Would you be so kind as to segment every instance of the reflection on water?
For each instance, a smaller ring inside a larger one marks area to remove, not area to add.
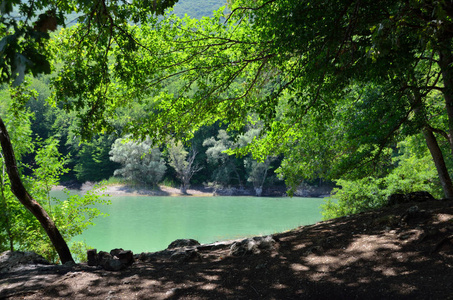
[[[109,215],[108,217],[95,219],[96,226],[87,229],[80,238],[96,249],[106,251],[116,248],[131,250],[135,253],[144,252],[151,252],[165,249],[173,240],[181,238],[193,238],[202,243],[280,232],[302,225],[312,224],[322,220],[319,207],[324,201],[319,198],[290,198],[224,197],[177,197],[117,196],[110,197],[112,204],[108,206],[104,206],[100,209]],[[61,192],[54,192],[53,196],[60,197]]]

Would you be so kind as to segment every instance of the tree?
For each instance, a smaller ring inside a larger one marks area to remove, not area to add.
[[[66,190],[67,200],[59,199],[50,196],[50,192],[53,186],[59,184],[59,179],[68,169],[64,167],[68,158],[61,155],[58,150],[58,141],[54,138],[50,138],[37,146],[35,158],[36,165],[33,169],[30,177],[24,177],[26,187],[38,202],[48,213],[61,233],[66,242],[71,242],[69,245],[71,250],[74,249],[87,248],[84,242],[72,242],[73,237],[81,234],[88,226],[93,225],[93,221],[96,217],[104,215],[99,208],[99,204],[109,204],[108,200],[102,198],[106,196],[98,193],[103,190],[96,186],[82,195],[76,194],[72,195]],[[21,214],[13,216],[16,224],[13,224],[16,232],[21,232],[20,238],[14,241],[17,245],[19,250],[33,251],[41,255],[51,262],[58,262],[57,254],[43,231],[42,227],[28,211],[21,209]],[[77,258],[81,260],[85,259],[85,253],[76,253]],[[25,233],[21,227],[24,221],[28,230]]]
[[[252,158],[249,154],[244,160],[244,164],[246,168],[248,177],[247,181],[252,183],[255,190],[256,196],[261,196],[265,182],[268,172],[271,167],[271,163],[275,160],[275,157],[269,155],[262,160],[257,160]],[[251,143],[255,138],[259,136],[263,128],[263,124],[256,122],[252,125],[249,125],[247,130],[244,134],[239,137],[239,146],[245,147]]]
[[[333,192],[334,196],[321,206],[324,219],[328,219],[340,217],[373,209],[388,205],[388,197],[393,194],[406,194],[412,192],[427,191],[435,197],[441,196],[442,190],[437,181],[436,170],[428,149],[422,151],[418,151],[421,147],[415,144],[422,142],[423,136],[417,138],[411,137],[398,144],[398,149],[399,155],[392,159],[398,164],[389,174],[381,178],[377,178],[367,177],[356,180],[339,180],[335,183],[342,188],[335,188]]]
[[[214,182],[226,186],[231,180],[231,175],[233,173],[240,187],[243,187],[242,178],[240,175],[242,161],[233,156],[226,153],[227,150],[236,148],[237,146],[231,139],[231,138],[226,131],[222,129],[218,131],[217,137],[211,137],[203,141],[203,146],[208,146],[206,153],[208,162],[215,166],[216,165],[212,178]]]
[[[2,118],[0,118],[0,142],[2,149],[4,162],[10,183],[10,189],[17,198],[36,218],[44,229],[59,255],[62,263],[73,261],[71,254],[67,245],[60,232],[55,225],[52,219],[43,208],[29,193],[23,184],[20,175],[18,166],[10,137]],[[26,101],[28,95],[23,91],[25,90],[18,88],[14,96],[18,102],[16,103],[21,105],[21,101]],[[17,113],[15,117],[19,117]]]
[[[68,157],[60,154],[58,150],[59,141],[53,137],[43,141],[32,140],[32,119],[34,114],[27,109],[18,111],[11,107],[18,105],[17,100],[24,96],[29,96],[21,87],[15,90],[23,92],[13,100],[5,98],[1,100],[8,104],[7,109],[1,111],[6,117],[4,122],[10,126],[9,136],[14,147],[13,151],[18,160],[15,169],[25,189],[30,192],[36,202],[47,214],[48,218],[47,222],[52,222],[58,227],[58,231],[63,239],[68,242],[75,236],[80,234],[91,223],[94,218],[102,213],[92,205],[107,202],[99,197],[101,196],[91,191],[82,196],[72,195],[66,200],[55,199],[50,196],[50,191],[53,186],[58,184],[60,176],[68,171],[65,167]],[[11,179],[4,173],[7,166],[6,160],[1,154],[0,167],[3,171],[0,181],[1,186],[0,203],[2,210],[0,217],[0,252],[6,250],[21,250],[34,251],[43,256],[50,261],[58,261],[57,254],[39,221],[27,210],[22,207],[13,193]],[[33,169],[28,171],[29,176],[24,175],[26,169],[31,167],[23,163],[23,157],[30,155],[34,156]]]
[[[272,161],[270,158],[267,159],[263,162],[259,162],[255,160],[254,161],[251,157],[247,157],[244,162],[248,175],[247,181],[252,183],[255,190],[256,196],[261,196],[263,189],[264,184]]]
[[[214,18],[199,20],[169,16],[159,23],[144,24],[136,31],[141,44],[121,62],[131,70],[142,70],[127,73],[124,86],[136,85],[128,95],[154,94],[156,98],[146,119],[140,120],[139,126],[131,129],[144,135],[159,133],[159,139],[164,139],[165,133],[188,140],[197,128],[222,120],[228,123],[230,129],[240,131],[247,123],[247,116],[256,113],[265,125],[266,136],[237,151],[243,154],[251,151],[263,160],[269,154],[283,153],[285,158],[280,171],[293,186],[306,176],[319,176],[334,178],[347,174],[366,176],[375,171],[387,173],[390,150],[399,141],[410,135],[423,134],[435,165],[446,197],[453,198],[453,186],[447,167],[444,144],[453,152],[453,130],[452,21],[453,11],[451,3],[446,1],[315,1],[272,0],[264,1],[239,0],[232,3],[230,15],[225,16],[219,10]],[[174,75],[186,82],[175,95],[160,94],[148,88],[160,85]],[[308,141],[307,136],[314,137],[320,144]],[[346,125],[347,133],[343,132],[337,124]],[[138,61],[133,57],[148,57]],[[64,90],[69,85],[58,85]]]
[[[30,72],[34,75],[51,72],[48,43],[49,37],[49,31],[53,31],[60,25],[66,25],[64,13],[78,12],[82,15],[77,19],[82,25],[79,29],[79,42],[82,48],[95,49],[99,50],[96,54],[103,53],[104,55],[92,56],[89,68],[91,72],[100,72],[104,74],[107,63],[109,49],[113,41],[120,41],[120,45],[127,49],[126,43],[134,45],[132,35],[126,28],[127,21],[131,20],[137,23],[149,18],[150,14],[162,14],[165,9],[173,5],[178,0],[160,1],[135,1],[131,3],[119,1],[60,1],[57,5],[54,1],[44,0],[36,1],[3,1],[0,5],[2,15],[0,19],[0,83],[10,83],[17,86],[23,82],[26,74]],[[20,202],[38,219],[58,252],[62,263],[73,261],[69,248],[52,220],[38,202],[32,198],[23,185],[18,172],[15,157],[6,126],[0,117],[0,141],[7,172],[11,182],[11,189]],[[99,96],[97,100],[87,99],[66,103],[66,107],[73,107],[79,110],[88,110],[89,120],[99,117],[99,105],[106,103]],[[18,16],[11,13],[18,7]],[[100,84],[95,78],[95,83]]]
[[[187,194],[187,190],[190,184],[190,180],[194,174],[201,170],[201,167],[194,163],[196,157],[198,153],[197,150],[192,148],[190,152],[186,151],[183,144],[179,142],[170,141],[167,147],[169,161],[169,165],[176,171],[177,175],[181,182],[181,187],[180,189],[182,194]]]
[[[86,141],[78,145],[78,147],[72,151],[76,150],[76,156],[74,160],[75,164],[74,171],[78,180],[83,182],[86,181],[91,181],[98,182],[110,178],[114,173],[116,169],[120,167],[119,163],[112,162],[109,153],[116,138],[112,135],[100,135],[98,136],[94,136],[90,141]]]
[[[110,159],[115,162],[120,163],[122,167],[119,169],[115,170],[114,175],[124,177],[125,179],[145,184],[149,184],[155,186],[160,182],[164,175],[166,170],[165,162],[160,151],[157,147],[152,147],[151,143],[149,139],[140,142],[132,140],[128,137],[124,138],[120,138],[115,141],[110,152]]]
[[[236,152],[243,153],[253,152],[255,158],[263,159],[270,154],[281,153],[285,155],[281,170],[291,184],[313,175],[335,178],[342,175],[365,176],[374,171],[384,175],[388,171],[390,152],[397,142],[410,135],[423,134],[432,156],[446,197],[453,198],[453,188],[447,166],[445,148],[453,150],[452,60],[452,4],[447,1],[390,1],[352,0],[320,1],[269,0],[265,1],[238,0],[233,2],[230,15],[226,16],[220,11],[212,18],[197,21],[170,16],[161,21],[141,19],[140,27],[114,25],[109,11],[95,14],[100,31],[91,31],[91,19],[59,36],[64,67],[55,79],[56,99],[66,107],[77,109],[83,128],[95,131],[109,128],[116,106],[148,96],[155,96],[154,101],[147,109],[148,115],[130,123],[129,130],[143,137],[150,136],[164,142],[168,135],[181,139],[190,139],[197,128],[222,120],[234,131],[240,132],[248,122],[248,117],[255,112],[264,123],[266,135]],[[171,76],[181,78],[184,83],[179,91],[171,95],[152,88],[165,84]],[[78,43],[85,38],[90,39],[96,43]],[[106,32],[118,35],[101,35]]]

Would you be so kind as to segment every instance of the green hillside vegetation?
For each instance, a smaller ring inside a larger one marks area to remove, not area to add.
[[[227,5],[227,0],[206,0],[202,1],[192,0],[179,0],[173,8],[173,12],[179,17],[184,17],[186,14],[191,17],[197,19],[204,17],[212,17],[214,11],[216,11],[219,7]]]

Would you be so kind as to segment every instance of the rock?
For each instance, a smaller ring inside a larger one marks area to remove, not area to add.
[[[201,256],[196,249],[189,249],[187,250],[177,251],[172,254],[170,258],[173,260],[176,260],[180,262],[196,261],[200,261],[201,260]]]
[[[426,221],[426,219],[430,217],[430,214],[425,211],[418,209],[420,208],[416,205],[408,208],[402,215],[400,219],[400,224],[406,224],[410,222],[414,223],[416,222],[421,223],[425,221]]]
[[[387,206],[393,206],[393,205],[406,203],[413,202],[419,202],[432,201],[436,199],[428,192],[424,191],[418,191],[416,192],[412,192],[407,194],[403,194],[397,193],[393,194],[388,197]]]
[[[233,243],[230,248],[230,255],[235,256],[240,256],[248,254],[257,254],[264,250],[269,251],[275,248],[276,241],[270,236],[265,237],[258,237],[250,238],[237,242]]]
[[[95,249],[91,249],[87,251],[88,265],[93,266],[99,266],[106,270],[111,271],[118,271],[124,269],[133,264],[134,260],[134,256],[131,250],[115,249],[111,250],[110,253],[101,251],[97,254]]]
[[[90,249],[88,250],[87,251],[87,262],[88,266],[97,266],[98,264],[98,257],[97,250],[95,249]]]
[[[406,198],[408,199],[408,202],[419,202],[434,201],[435,199],[429,192],[423,191],[417,191],[419,192],[414,192],[406,194]]]
[[[116,255],[123,265],[129,266],[133,264],[134,260],[134,256],[131,250],[123,250]]]
[[[119,259],[113,258],[114,259],[105,260],[101,266],[106,270],[109,271],[119,271],[126,268],[126,267],[124,264],[123,265]]]
[[[110,251],[110,255],[115,258],[119,259],[124,265],[129,266],[134,262],[134,256],[131,250],[123,250],[122,248],[118,248]]]
[[[157,255],[156,254],[155,252],[143,252],[138,255],[134,258],[140,261],[146,262],[150,261],[154,261],[155,260]]]
[[[402,203],[405,203],[406,199],[405,198],[405,194],[395,193],[396,194],[392,194],[388,197],[387,204],[389,206],[391,206]]]
[[[122,252],[123,251],[125,251],[121,248],[114,248],[116,249],[112,249],[110,252],[110,255],[114,256],[118,256],[118,254]]]
[[[110,255],[110,253],[104,251],[100,251],[97,259],[98,263],[97,265],[103,266],[103,265],[108,263],[106,262],[114,258]]]
[[[205,244],[195,247],[200,251],[208,251],[221,249],[225,249],[229,247],[230,247],[231,243],[232,242],[226,241],[222,242],[216,242],[209,244]]]
[[[7,271],[19,265],[36,264],[40,264],[47,265],[51,264],[45,259],[39,255],[34,252],[10,251],[6,251],[0,254],[0,273]]]
[[[172,242],[171,242],[167,248],[167,249],[184,248],[182,247],[197,246],[201,244],[197,241],[193,239],[178,239]]]

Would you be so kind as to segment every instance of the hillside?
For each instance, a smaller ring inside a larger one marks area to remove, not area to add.
[[[194,0],[179,0],[173,8],[174,13],[179,17],[184,17],[185,14],[189,15],[190,17],[199,19],[205,16],[210,17],[213,15],[213,11],[218,10],[222,6],[226,5],[226,0],[204,0],[200,1]],[[69,26],[75,24],[76,20],[80,15],[77,13],[74,13],[67,15],[67,22]]]
[[[131,267],[119,272],[106,271],[97,267],[91,267],[83,264],[74,266],[18,265],[6,270],[0,265],[0,298],[9,299],[226,299],[441,299],[452,299],[453,279],[453,200],[403,204],[380,210],[332,220],[273,235],[275,243],[271,249],[261,249],[258,254],[244,253],[236,256],[229,252],[232,242],[215,245],[203,245],[189,248],[166,250],[155,253],[145,253],[136,256],[136,261]]]
[[[222,6],[226,5],[226,0],[205,0],[201,1],[193,0],[179,0],[174,7],[174,12],[177,16],[182,17],[186,14],[194,18],[200,19],[201,17],[206,16],[210,17],[214,11],[218,9]]]

